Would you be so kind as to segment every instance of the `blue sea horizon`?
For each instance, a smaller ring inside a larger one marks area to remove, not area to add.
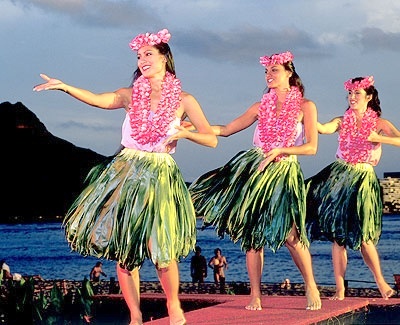
[[[99,259],[92,257],[84,257],[75,252],[71,251],[65,239],[61,223],[51,222],[44,223],[16,224],[0,224],[0,259],[5,259],[10,268],[12,273],[19,273],[23,275],[39,275],[45,279],[82,280],[89,277],[89,273],[92,267]],[[202,253],[208,261],[213,255],[214,249],[218,247],[227,258],[229,265],[226,274],[226,282],[248,282],[245,260],[245,255],[240,249],[240,243],[233,243],[227,236],[223,239],[218,238],[213,228],[200,230],[202,220],[198,219],[197,224],[198,230],[197,243],[202,249]],[[394,284],[393,274],[400,273],[400,251],[397,246],[400,241],[400,215],[384,215],[383,220],[383,228],[381,238],[377,247],[380,257],[382,270],[386,280],[390,284]],[[294,264],[286,247],[282,247],[276,254],[265,248],[265,261],[262,282],[269,283],[279,283],[288,278],[294,283],[303,283],[302,277]],[[310,247],[313,263],[314,274],[318,285],[327,286],[334,286],[334,280],[331,259],[331,242],[313,242]],[[377,288],[372,275],[362,258],[360,252],[348,250],[348,265],[346,278],[349,282],[349,287],[360,288]],[[140,272],[142,281],[158,281],[154,266],[150,261],[146,261],[143,265]],[[190,282],[190,262],[191,254],[179,263],[180,277],[181,282]],[[102,279],[116,278],[115,261],[101,260],[107,277]],[[206,281],[213,282],[212,271],[211,268]]]

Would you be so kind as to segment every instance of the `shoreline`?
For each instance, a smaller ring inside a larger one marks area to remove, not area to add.
[[[202,284],[194,284],[190,282],[181,282],[179,294],[205,294],[250,295],[250,286],[249,282],[226,282],[225,286],[221,287],[211,282],[206,282]],[[50,293],[55,284],[62,291],[64,295],[74,295],[81,289],[84,280],[80,281],[59,279],[45,280],[38,276],[34,276],[35,284],[35,296],[42,293],[46,296],[50,296]],[[262,283],[261,286],[262,295],[269,296],[305,296],[305,288],[303,283],[291,283],[289,288],[282,283]],[[102,280],[97,284],[92,284],[95,295],[100,295],[103,297],[110,295],[120,294],[119,282],[112,278],[109,280]],[[354,288],[348,287],[346,291],[346,297],[358,297],[381,298],[380,291],[376,288]],[[141,281],[140,286],[140,293],[164,294],[161,286],[159,282],[149,281]],[[322,298],[328,298],[334,295],[335,291],[335,286],[318,286],[319,291]]]
[[[6,216],[1,218],[0,219],[0,224],[18,224],[41,223],[58,223],[62,224],[63,220],[64,220],[64,216],[32,216],[26,217],[28,216]],[[400,209],[395,208],[397,209],[387,209],[383,211],[382,216],[382,217],[389,216],[393,216],[400,215]],[[201,217],[197,217],[198,220]]]

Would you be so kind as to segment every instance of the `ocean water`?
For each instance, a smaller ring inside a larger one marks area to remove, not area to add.
[[[64,237],[64,233],[60,223],[33,223],[29,224],[0,224],[0,259],[5,259],[12,271],[24,275],[40,275],[45,279],[57,279],[82,280],[89,275],[91,268],[99,260],[92,257],[85,257],[71,251]],[[218,247],[226,257],[229,263],[225,281],[248,282],[244,253],[240,249],[240,243],[235,244],[227,237],[223,239],[217,238],[214,228],[201,229],[201,220],[198,220],[198,230],[197,243],[202,249],[202,253],[208,261],[213,255],[214,249]],[[377,247],[384,276],[389,284],[394,284],[393,274],[400,273],[400,215],[384,215],[383,220],[383,229],[381,238]],[[294,283],[303,283],[301,276],[294,264],[286,247],[282,247],[276,254],[265,248],[265,261],[262,281],[269,283],[279,283],[288,278]],[[334,281],[331,260],[331,244],[327,242],[312,242],[310,248],[313,260],[313,267],[316,280],[318,285],[334,285]],[[349,287],[368,288],[376,288],[372,274],[364,262],[359,252],[348,250],[348,265],[346,278],[349,282]],[[158,281],[154,267],[150,261],[146,261],[141,269],[141,281]],[[179,263],[181,281],[191,281],[190,274],[190,262],[191,254]],[[115,262],[103,260],[103,271],[107,274],[107,278],[116,277]],[[211,268],[206,281],[213,282],[212,271]]]

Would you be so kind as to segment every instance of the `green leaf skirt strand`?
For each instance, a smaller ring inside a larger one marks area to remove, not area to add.
[[[304,178],[296,156],[291,156],[285,160],[270,163],[262,173],[256,169],[264,158],[262,150],[256,147],[246,151],[240,152],[226,164],[201,176],[191,184],[189,188],[194,204],[197,215],[203,217],[205,227],[212,225],[216,228],[218,234],[221,238],[227,233],[233,242],[241,241],[241,248],[245,251],[252,249],[260,249],[266,245],[275,253],[285,242],[294,224],[298,230],[301,243],[308,246],[308,242],[305,225],[305,191]]]
[[[366,163],[350,164],[337,159],[314,176],[307,179],[306,184],[308,189],[307,198],[307,217],[306,222],[311,241],[320,240],[336,241],[340,246],[347,246],[351,249],[358,251],[361,247],[362,241],[366,242],[370,240],[377,245],[381,234],[382,224],[382,191],[377,177],[372,165]]]
[[[194,249],[196,238],[196,218],[194,209],[187,186],[175,161],[168,153],[151,153],[125,148],[110,161],[96,166],[88,174],[86,187],[72,205],[65,218],[64,223],[66,237],[72,249],[85,256],[89,255],[94,257],[115,260],[128,270],[139,267],[147,257],[159,268],[168,266],[172,260],[177,260],[188,255]]]

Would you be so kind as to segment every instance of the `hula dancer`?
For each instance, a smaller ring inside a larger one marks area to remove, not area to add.
[[[311,240],[328,240],[332,242],[332,257],[336,288],[336,292],[331,300],[343,300],[345,296],[345,275],[347,264],[347,247],[353,250],[360,250],[364,260],[373,274],[379,290],[383,298],[387,299],[395,293],[385,280],[382,273],[376,245],[380,239],[382,224],[382,206],[381,189],[379,181],[374,170],[380,159],[382,150],[381,142],[400,146],[400,131],[388,120],[381,118],[381,110],[378,92],[374,85],[374,80],[372,76],[351,78],[343,84],[348,93],[347,97],[349,106],[343,116],[333,118],[330,122],[323,124],[318,123],[318,131],[323,134],[339,133],[336,156],[337,160],[312,177],[306,180],[309,187],[307,201],[307,227],[310,232]]]
[[[179,286],[178,260],[194,250],[196,239],[196,218],[192,202],[184,180],[171,154],[174,153],[178,139],[184,138],[205,146],[216,147],[217,140],[196,99],[190,94],[182,91],[180,80],[176,77],[173,57],[168,42],[171,36],[166,28],[155,34],[147,33],[136,36],[129,44],[131,49],[137,53],[137,66],[131,86],[111,92],[96,94],[86,90],[74,87],[56,79],[41,75],[46,82],[33,88],[35,91],[46,90],[61,90],[87,104],[104,109],[115,109],[122,108],[127,112],[122,128],[122,145],[124,149],[109,162],[93,168],[88,177],[88,185],[72,205],[64,221],[66,236],[73,250],[83,254],[117,261],[117,275],[124,298],[130,310],[131,324],[141,324],[139,269],[145,259],[149,258],[155,265],[159,279],[166,295],[170,324],[186,324],[178,296]],[[180,125],[181,121],[187,116],[199,132],[191,132]]]
[[[317,126],[317,109],[313,102],[303,97],[304,87],[301,80],[294,67],[292,53],[287,52],[259,58],[260,62],[265,68],[265,78],[268,89],[260,101],[253,104],[241,115],[228,124],[212,126],[216,135],[226,137],[248,128],[258,120],[253,140],[254,148],[239,153],[226,164],[199,177],[189,188],[192,196],[197,214],[204,216],[204,224],[216,226],[219,237],[227,233],[234,242],[241,241],[241,247],[246,253],[246,261],[251,289],[250,303],[244,307],[249,310],[261,310],[261,282],[264,260],[264,246],[267,245],[274,253],[285,244],[288,249],[305,282],[307,300],[306,309],[317,310],[321,308],[320,296],[314,279],[311,256],[308,249],[309,242],[306,235],[305,220],[306,194],[303,174],[297,159],[297,155],[316,155],[318,137]]]

